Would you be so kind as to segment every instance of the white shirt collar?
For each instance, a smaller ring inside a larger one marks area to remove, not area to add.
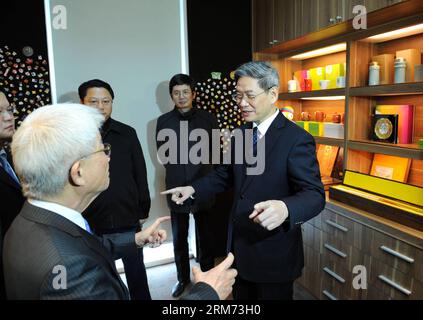
[[[280,111],[281,110],[277,109],[274,114],[262,122],[258,125],[254,122],[253,124],[253,128],[256,127],[258,127],[258,138],[261,139],[266,133],[272,123],[278,115]]]
[[[63,217],[68,220],[77,225],[84,230],[87,231],[86,225],[85,223],[86,221],[80,213],[74,210],[61,205],[55,203],[38,200],[32,199],[28,199],[28,202],[32,205],[42,208],[55,213]]]

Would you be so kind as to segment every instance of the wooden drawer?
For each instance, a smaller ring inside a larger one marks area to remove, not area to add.
[[[302,230],[303,244],[308,246],[314,249],[315,251],[320,252],[321,245],[322,239],[322,232],[321,230],[314,227],[309,223],[304,223],[301,227]]]
[[[423,283],[415,279],[413,279],[413,292],[410,298],[412,300],[423,300]]]
[[[321,229],[321,221],[322,213],[327,209],[324,209],[321,213],[312,219],[308,221],[315,227]]]
[[[385,293],[376,286],[370,284],[367,290],[363,290],[362,295],[362,299],[365,300],[392,300],[392,299],[389,295]]]
[[[416,294],[413,290],[413,278],[390,266],[373,258],[368,281],[369,283],[369,288],[374,287],[378,288],[382,292],[381,294],[389,297],[396,300],[409,299]]]
[[[304,263],[305,267],[309,270],[314,272],[317,273],[320,271],[321,261],[321,256],[319,252],[314,250],[314,249],[306,245],[304,245]]]
[[[301,225],[303,242],[306,245],[311,247],[313,246],[314,238],[314,229],[313,225],[307,222]]]
[[[419,249],[401,241],[377,231],[373,230],[373,234],[371,244],[371,256],[382,263],[394,268],[411,277],[417,277],[421,282],[423,274],[423,254]]]
[[[333,212],[327,209],[321,214],[321,230],[338,238],[344,242],[351,243],[349,244],[354,244],[354,237],[355,233],[354,231],[355,227],[354,222]]]
[[[337,281],[338,283],[343,284],[347,287],[351,286],[352,280],[352,273],[345,269],[343,264],[340,264],[332,260],[327,256],[323,255],[321,255],[321,268],[320,272],[322,273],[322,278],[324,274],[325,275]]]
[[[346,283],[344,284],[335,279],[327,272],[322,272],[322,286],[320,298],[323,299],[327,299],[332,300],[332,298],[336,298],[336,300],[360,300],[362,296],[362,290],[356,290],[350,285]],[[334,272],[330,268],[326,267],[328,272]]]
[[[368,290],[364,290],[363,293],[364,298],[369,300],[373,299],[406,300],[410,299],[413,300],[423,300],[423,283],[408,274],[404,274],[399,270],[378,260],[373,258],[371,264],[372,265],[368,276]]]
[[[319,297],[321,285],[321,275],[311,270],[306,267],[304,267],[302,275],[298,280],[301,285],[305,288],[307,289],[307,291],[317,298]]]
[[[323,251],[321,252],[325,260],[333,261],[335,263],[340,265],[341,267],[350,272],[353,272],[355,266],[361,265],[365,267],[367,271],[371,269],[371,257],[353,246],[347,243],[341,241],[335,237],[327,234],[323,232]]]
[[[350,263],[352,255],[352,245],[348,244],[349,243],[344,242],[335,236],[324,232],[322,234],[322,241],[321,245],[320,252],[324,260],[328,260],[340,265],[345,269],[348,270],[348,266]]]
[[[320,273],[321,277],[321,288],[320,297],[323,299],[331,299],[331,297],[326,294],[325,291],[331,293],[336,299],[341,300],[351,299],[351,274],[337,265],[330,262],[326,262],[322,264],[322,268]]]
[[[326,232],[333,235],[337,238],[344,242],[348,243],[359,249],[364,253],[370,254],[371,250],[370,245],[369,245],[373,237],[372,230],[368,227],[343,216],[337,213],[331,209],[325,209],[321,216],[321,229]]]

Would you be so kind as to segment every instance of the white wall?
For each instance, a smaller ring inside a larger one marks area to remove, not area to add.
[[[185,30],[181,20],[185,15],[184,0],[46,0],[46,7],[50,6],[50,22],[59,14],[53,14],[55,6],[62,5],[66,8],[67,28],[64,30],[51,27],[50,62],[53,68],[56,88],[57,102],[78,101],[77,90],[80,83],[93,78],[100,78],[110,83],[116,93],[112,117],[135,128],[142,146],[147,166],[148,178],[152,203],[150,214],[152,218],[168,214],[165,198],[159,195],[159,191],[164,190],[164,169],[157,163],[154,133],[157,117],[173,108],[168,92],[168,81],[174,73],[187,72],[185,65],[187,58],[185,52],[186,44],[182,45]],[[165,225],[170,235],[170,222]]]

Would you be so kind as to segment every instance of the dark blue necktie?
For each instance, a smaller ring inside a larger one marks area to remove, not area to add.
[[[10,165],[7,160],[6,154],[4,151],[0,153],[0,163],[3,168],[8,175],[19,185],[20,185],[19,179],[18,178]]]
[[[253,156],[255,157],[257,154],[257,149],[258,133],[258,128],[257,126],[253,128]]]

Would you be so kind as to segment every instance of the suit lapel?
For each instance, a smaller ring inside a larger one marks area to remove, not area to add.
[[[265,141],[265,157],[263,160],[267,159],[270,155],[277,142],[280,137],[281,133],[281,129],[284,127],[287,120],[281,113],[279,113],[268,129],[264,137]],[[244,161],[244,173],[245,179],[243,185],[242,183],[241,192],[244,192],[248,187],[256,176],[257,175],[247,175],[247,165]],[[258,152],[260,152],[260,148],[259,150]]]

